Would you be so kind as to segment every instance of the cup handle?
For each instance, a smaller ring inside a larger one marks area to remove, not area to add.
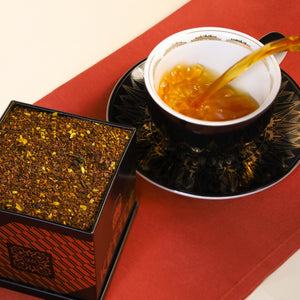
[[[273,41],[286,37],[284,35],[278,32],[270,32],[262,37],[259,41],[264,44],[266,44]],[[282,62],[287,53],[286,51],[284,52],[280,52],[273,54],[279,65]]]

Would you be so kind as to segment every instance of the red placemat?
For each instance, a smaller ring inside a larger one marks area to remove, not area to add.
[[[173,194],[149,183],[140,177],[137,178],[137,196],[140,206],[107,293],[107,299],[243,299],[272,272],[300,247],[300,192],[297,186],[300,176],[299,166],[289,176],[273,187],[256,194],[235,199],[214,201],[189,198]],[[282,2],[275,0],[229,0],[201,1],[193,0],[173,14],[131,42],[38,101],[39,105],[99,119],[105,119],[106,107],[110,93],[120,77],[133,65],[147,56],[151,49],[161,40],[172,33],[192,27],[211,26],[225,27],[241,31],[258,38],[271,31],[278,31],[287,36],[300,34],[299,7],[295,1]],[[289,53],[281,66],[299,85],[300,82],[300,53]],[[34,298],[0,289],[1,299],[32,299]]]

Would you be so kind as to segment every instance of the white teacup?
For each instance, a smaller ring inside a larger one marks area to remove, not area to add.
[[[173,34],[158,44],[152,51],[148,57],[145,64],[144,75],[145,85],[150,95],[154,102],[168,118],[189,130],[199,133],[220,133],[242,128],[255,120],[265,112],[271,106],[277,95],[281,85],[281,74],[279,63],[273,55],[259,61],[229,84],[249,94],[258,102],[259,108],[253,112],[243,117],[237,119],[226,121],[206,121],[192,118],[179,113],[168,106],[157,94],[157,89],[162,76],[166,71],[170,71],[173,67],[180,63],[191,65],[198,63],[220,75],[240,59],[263,46],[261,42],[246,34],[237,31],[224,28],[210,27],[201,27],[187,30]]]

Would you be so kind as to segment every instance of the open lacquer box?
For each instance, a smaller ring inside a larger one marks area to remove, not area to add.
[[[0,122],[1,151],[0,212],[0,285],[47,299],[98,299],[103,296],[137,208],[135,197],[135,129],[55,111],[13,101],[6,110]]]

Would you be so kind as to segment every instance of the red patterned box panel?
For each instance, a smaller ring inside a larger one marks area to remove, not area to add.
[[[0,276],[18,282],[28,284],[33,286],[55,291],[66,294],[88,288],[96,285],[95,262],[95,256],[93,243],[81,240],[39,228],[25,225],[18,223],[10,223],[0,227]]]
[[[135,199],[135,191],[133,191],[128,197],[124,199],[121,193],[117,196],[114,202],[113,213],[109,229],[112,233],[110,243],[109,241],[108,247],[106,251],[106,256],[103,265],[101,269],[100,276],[101,280],[97,282],[103,282],[104,277],[107,273],[110,263],[116,247],[119,241],[121,234],[124,229],[124,226],[127,220],[134,203]]]

